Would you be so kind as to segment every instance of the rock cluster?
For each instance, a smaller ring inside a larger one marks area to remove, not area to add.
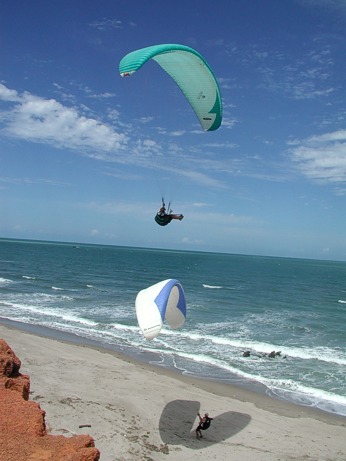
[[[82,435],[67,437],[47,434],[45,422],[45,411],[41,409],[39,404],[29,400],[30,380],[29,375],[23,375],[19,372],[21,364],[19,359],[4,340],[0,338],[0,460],[13,461],[98,461],[100,457],[99,449],[95,448],[93,438],[88,435]]]

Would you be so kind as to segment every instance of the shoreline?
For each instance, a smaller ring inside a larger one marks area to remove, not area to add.
[[[226,382],[219,380],[193,375],[184,374],[178,369],[164,367],[150,362],[149,357],[151,354],[154,362],[157,357],[156,353],[142,352],[138,354],[120,351],[116,348],[110,345],[103,343],[71,333],[61,331],[38,325],[33,325],[7,319],[0,317],[0,334],[2,326],[9,330],[20,331],[24,333],[56,341],[73,346],[86,347],[104,353],[112,355],[118,359],[128,363],[136,364],[148,370],[158,374],[180,380],[189,385],[194,386],[208,392],[225,397],[231,397],[243,402],[251,402],[261,409],[269,409],[281,416],[296,417],[310,417],[332,424],[346,423],[346,417],[316,408],[292,402],[267,393],[266,388],[258,383],[250,384],[239,384]],[[145,354],[146,358],[142,358]]]
[[[303,407],[230,385],[189,376],[131,359],[123,354],[98,347],[45,337],[0,323],[0,337],[6,341],[21,361],[20,373],[29,374],[31,384],[30,399],[37,402],[46,413],[46,423],[48,434],[68,436],[79,434],[88,434],[94,438],[96,448],[101,452],[100,461],[161,461],[165,458],[169,461],[204,460],[219,460],[238,459],[244,461],[274,461],[292,459],[304,459],[308,461],[344,461],[346,457],[346,445],[344,440],[346,419],[311,408]],[[196,440],[197,412],[208,412],[213,419],[211,427],[203,433],[203,439]]]

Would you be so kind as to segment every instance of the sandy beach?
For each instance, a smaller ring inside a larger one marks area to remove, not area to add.
[[[163,460],[182,461],[199,459],[210,460],[264,461],[295,460],[333,461],[346,459],[346,439],[345,435],[346,419],[316,410],[291,404],[233,386],[184,376],[167,370],[137,362],[125,356],[106,350],[43,337],[0,324],[0,337],[7,341],[22,362],[21,372],[30,375],[31,385],[30,399],[38,402],[45,411],[47,428],[50,433],[68,436],[75,434],[89,434],[95,439],[95,445],[101,452],[101,461],[116,461]],[[197,412],[208,412],[214,419],[210,428],[204,432],[204,439],[196,440]]]

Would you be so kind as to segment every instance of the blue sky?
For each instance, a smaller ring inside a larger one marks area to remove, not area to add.
[[[219,0],[131,1],[51,0],[2,0],[0,26],[0,237],[67,241],[204,251],[311,258],[346,260],[346,76],[346,2],[342,0]],[[214,132],[203,132],[189,104],[174,83],[155,62],[149,62],[131,78],[120,78],[117,65],[123,56],[132,50],[160,43],[180,43],[196,49],[214,70],[222,92],[224,115],[221,128]],[[163,193],[172,201],[173,210],[186,216],[162,229],[153,220]]]

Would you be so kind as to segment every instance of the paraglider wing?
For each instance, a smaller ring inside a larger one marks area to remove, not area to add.
[[[212,131],[216,130],[220,127],[222,119],[222,102],[219,86],[212,70],[206,61],[198,52],[191,48],[183,45],[175,44],[163,44],[148,47],[134,51],[124,56],[119,65],[119,71],[121,76],[129,76],[141,68],[148,60],[153,59],[171,76],[184,94],[192,107],[197,116],[202,127],[206,131]]]
[[[140,291],[137,296],[135,301],[137,318],[139,326],[146,339],[153,339],[160,333],[165,319],[173,330],[179,328],[184,324],[186,316],[186,302],[183,288],[177,280],[173,279],[167,279]]]

